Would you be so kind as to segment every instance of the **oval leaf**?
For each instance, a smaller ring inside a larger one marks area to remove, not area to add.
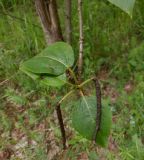
[[[57,42],[49,46],[41,52],[41,55],[46,56],[53,60],[55,60],[59,62],[65,66],[67,68],[71,67],[73,65],[74,61],[74,53],[72,47],[68,44],[64,42]]]
[[[72,116],[72,122],[74,127],[81,135],[90,140],[93,140],[94,133],[96,128],[96,96],[86,97],[82,96],[75,104]],[[105,146],[107,145],[108,137],[110,133],[112,115],[111,114],[110,108],[107,106],[103,106],[102,109],[102,114],[100,131],[99,131],[96,139],[96,143],[104,147]]]
[[[66,69],[73,65],[74,61],[74,54],[72,49],[71,46],[66,43],[62,42],[57,42],[49,46],[43,51],[38,55],[34,57],[23,63],[23,64],[19,67],[24,69],[23,70],[37,74],[46,74],[53,75],[57,76],[62,74],[65,73]]]
[[[134,9],[135,0],[107,0],[118,7],[128,14],[132,17],[133,7]]]
[[[27,71],[38,74],[43,74],[58,75],[56,76],[63,74],[65,72],[66,68],[66,67],[59,62],[55,60],[52,60],[48,58],[45,56],[38,56],[34,57],[27,61],[23,63],[22,67],[26,69]]]

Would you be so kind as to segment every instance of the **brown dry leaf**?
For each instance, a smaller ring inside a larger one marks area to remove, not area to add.
[[[78,157],[77,160],[89,160],[88,157],[87,153],[83,153],[85,152],[81,153]]]
[[[25,135],[20,129],[14,128],[11,134],[12,137],[15,141],[19,141],[21,139],[23,139],[21,138],[25,136]]]
[[[132,82],[128,82],[125,86],[124,89],[127,93],[131,93],[134,87],[133,86]]]
[[[114,139],[113,140],[112,134],[109,138],[109,143],[108,147],[109,151],[111,151],[115,153],[118,153],[118,146]]]
[[[107,86],[104,86],[103,90],[104,94],[104,96],[109,97],[110,97],[112,103],[115,103],[117,100],[119,96],[119,94],[116,90],[116,89],[109,85],[105,85]]]
[[[98,79],[105,80],[107,80],[109,76],[107,67],[105,66],[104,65],[100,71],[99,70],[98,76],[97,74]]]
[[[9,160],[11,157],[13,153],[13,150],[9,148],[5,148],[4,150],[0,152],[0,160]]]
[[[47,150],[48,160],[53,160],[56,155],[60,152],[60,149],[56,143],[54,133],[51,129],[51,131],[48,136],[47,139]]]
[[[105,149],[101,148],[102,147],[97,147],[96,149],[99,156],[99,159],[102,160],[107,160],[106,157],[106,153]]]

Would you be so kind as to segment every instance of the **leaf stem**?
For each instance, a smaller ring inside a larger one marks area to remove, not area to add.
[[[93,78],[88,79],[79,85],[77,86],[80,88],[84,86],[86,84],[90,82],[95,79],[95,77],[91,77]]]
[[[71,86],[74,87],[75,85],[67,81],[64,81],[66,84]]]
[[[71,68],[68,68],[68,69],[74,80],[77,85],[78,83],[78,81],[75,74]]]
[[[59,104],[60,104],[69,96],[76,90],[74,89],[72,90],[65,95],[58,103]]]

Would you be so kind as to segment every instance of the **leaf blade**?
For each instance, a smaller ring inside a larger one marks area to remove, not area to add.
[[[47,74],[56,76],[63,75],[61,74],[65,73],[66,69],[72,66],[74,62],[74,54],[71,46],[68,44],[64,42],[57,42],[49,46],[41,52],[41,53],[34,57],[24,62],[20,67],[22,71],[29,72],[37,74]]]
[[[50,58],[58,61],[67,67],[67,68],[72,66],[74,62],[74,54],[73,50],[71,46],[64,42],[57,42],[49,46],[41,52],[41,55],[45,55]]]
[[[90,108],[88,109],[86,106],[85,100],[84,102],[82,97],[80,100],[78,100],[73,111],[72,118],[72,122],[74,127],[81,135],[90,140],[93,140],[93,136],[95,131],[96,125],[96,98],[93,96],[89,97],[85,97],[85,99],[89,105]],[[107,145],[108,137],[110,133],[111,123],[111,113],[110,108],[106,107],[105,108],[105,104],[102,108],[102,115],[100,131],[98,132],[96,140],[96,143],[102,146],[106,146]]]
[[[41,80],[41,83],[47,86],[59,87],[63,86],[66,82],[66,76],[64,73],[63,75],[57,76],[51,76],[45,77],[45,78]]]
[[[66,68],[65,67],[65,66],[58,62],[54,60],[52,60],[44,56],[36,56],[27,61],[22,64],[21,68],[25,68],[25,70],[26,70],[33,73],[38,74],[49,74],[58,76],[59,75],[64,73]]]
[[[132,16],[133,10],[135,2],[135,0],[123,0],[125,1],[119,0],[108,0],[108,1],[121,9],[129,15],[130,15],[131,18]]]

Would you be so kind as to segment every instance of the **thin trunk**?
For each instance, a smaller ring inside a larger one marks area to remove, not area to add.
[[[80,33],[79,38],[79,52],[78,67],[78,77],[80,83],[81,81],[81,79],[83,67],[83,38],[84,40],[83,35],[83,25],[82,10],[82,0],[78,0],[78,8],[79,22],[79,35]]]
[[[72,41],[72,29],[71,14],[71,10],[72,12],[71,8],[72,4],[72,0],[65,0],[65,27],[66,33],[65,31],[66,35],[66,40],[70,45]]]
[[[35,0],[35,4],[37,12],[40,18],[44,33],[45,33],[45,37],[46,37],[47,44],[49,44],[53,43],[57,41],[63,41],[62,31],[61,30],[60,23],[58,15],[57,6],[56,0]]]

